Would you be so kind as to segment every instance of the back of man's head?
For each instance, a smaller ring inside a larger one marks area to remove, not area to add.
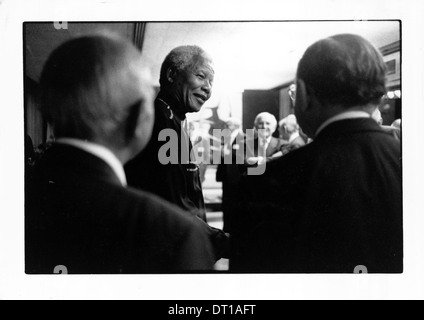
[[[95,142],[112,140],[125,142],[137,127],[139,115],[151,112],[152,106],[152,90],[149,79],[145,77],[142,70],[140,53],[131,43],[115,35],[94,35],[74,39],[62,45],[51,54],[44,68],[41,79],[42,96],[41,105],[42,113],[53,127],[56,138],[67,137]],[[146,128],[152,124],[146,123]]]
[[[288,134],[292,134],[298,132],[299,132],[299,126],[295,115],[292,114],[283,119],[279,122],[279,126],[285,128]]]
[[[349,108],[357,106],[364,106],[370,104],[377,105],[386,92],[386,66],[380,53],[372,44],[360,36],[348,34],[338,35],[319,41],[308,48],[308,49],[299,63],[297,77],[302,80],[313,93],[324,105],[328,105]]]

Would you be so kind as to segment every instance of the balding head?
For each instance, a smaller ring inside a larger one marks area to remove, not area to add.
[[[146,143],[150,138],[153,122],[153,93],[150,81],[144,74],[142,69],[140,52],[129,42],[116,36],[95,35],[78,38],[65,43],[54,51],[49,58],[44,68],[41,79],[42,95],[42,104],[41,109],[48,122],[53,126],[56,138],[67,137],[113,145],[120,147],[131,142],[135,130],[141,130],[137,127],[142,124],[144,139],[139,144]],[[138,123],[141,118],[144,122]]]
[[[314,138],[320,126],[329,119],[341,113],[348,111],[364,111],[371,114],[380,102],[386,91],[386,65],[380,52],[370,42],[358,35],[346,34],[341,34],[318,41],[308,48],[299,63],[297,74],[296,105],[295,112],[300,126],[308,136]]]

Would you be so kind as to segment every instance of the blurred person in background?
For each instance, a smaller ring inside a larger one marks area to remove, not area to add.
[[[300,133],[300,128],[297,122],[296,115],[290,115],[279,122],[280,137],[288,143],[281,148],[282,155],[284,155],[292,151],[302,147],[306,145],[306,143]]]

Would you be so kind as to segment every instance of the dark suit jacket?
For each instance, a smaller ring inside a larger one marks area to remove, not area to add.
[[[217,169],[216,180],[219,182],[223,182],[224,185],[230,184],[234,185],[234,184],[238,185],[238,181],[233,181],[239,178],[238,161],[240,165],[244,163],[244,157],[240,157],[242,149],[244,146],[244,142],[245,136],[241,131],[231,144],[228,149],[232,152],[231,155],[231,164],[225,164],[225,158],[221,156],[221,164],[219,164]]]
[[[27,183],[26,194],[26,272],[32,274],[52,274],[55,266],[63,265],[68,268],[69,273],[78,274],[156,273],[211,269],[215,262],[206,224],[195,216],[191,216],[165,201],[151,194],[123,187],[113,171],[103,160],[76,148],[63,145],[54,145],[44,156],[36,169],[33,180]]]
[[[244,169],[244,153],[242,149],[244,146],[244,135],[241,131],[236,138],[231,144],[229,149],[232,151],[231,158],[231,164],[225,164],[225,157],[221,158],[221,163],[217,169],[216,180],[222,182],[223,191],[222,206],[224,225],[224,231],[231,233],[231,216],[232,204],[237,193],[239,185]]]
[[[232,271],[288,272],[303,273],[353,273],[357,265],[367,266],[369,273],[401,273],[403,269],[402,185],[400,144],[387,134],[372,119],[356,119],[333,123],[321,132],[314,142],[268,165],[265,175],[248,177],[240,185],[240,214],[237,220],[237,230],[232,233],[234,246],[232,265]]]

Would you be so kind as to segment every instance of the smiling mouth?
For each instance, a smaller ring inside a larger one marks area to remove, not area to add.
[[[204,103],[208,100],[208,97],[198,94],[194,94],[194,95],[196,98]]]

